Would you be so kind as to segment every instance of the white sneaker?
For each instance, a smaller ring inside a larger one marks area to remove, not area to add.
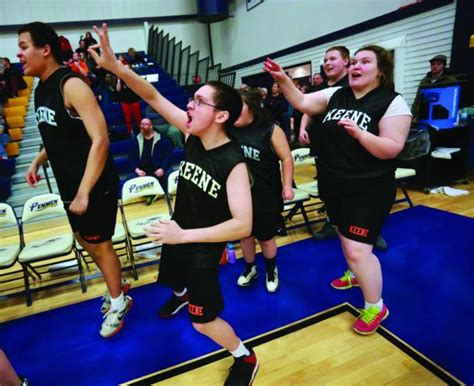
[[[119,332],[123,325],[124,321],[125,314],[129,311],[133,304],[133,299],[129,296],[125,296],[124,303],[124,307],[120,310],[116,310],[107,312],[104,316],[104,322],[103,322],[100,330],[100,334],[103,338],[107,338],[112,336]]]
[[[239,277],[237,281],[237,285],[243,287],[249,286],[258,276],[259,275],[257,271],[255,264],[251,269],[246,268]]]
[[[106,289],[106,290],[102,297],[103,302],[101,308],[101,312],[102,314],[106,314],[109,310],[111,305],[111,298],[108,289]],[[122,278],[121,280],[123,296],[128,294],[131,287],[131,283],[128,281]]]
[[[275,270],[271,273],[267,272],[266,277],[266,288],[268,292],[273,293],[277,291],[279,287],[278,269],[275,266]]]

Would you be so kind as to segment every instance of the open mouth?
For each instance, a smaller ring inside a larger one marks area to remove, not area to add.
[[[192,119],[191,115],[189,111],[187,111],[187,117],[188,119],[185,125],[186,125],[187,128],[189,128],[192,121]]]

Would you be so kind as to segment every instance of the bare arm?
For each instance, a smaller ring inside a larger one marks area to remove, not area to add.
[[[177,244],[201,242],[223,242],[231,240],[240,239],[249,235],[251,231],[252,223],[252,202],[250,190],[249,176],[247,167],[243,162],[234,167],[228,178],[226,183],[227,197],[232,218],[222,223],[210,227],[190,229],[183,229],[174,221],[162,221],[152,224],[145,229],[147,236],[153,239],[157,243]]]
[[[310,143],[309,135],[307,130],[310,125],[312,121],[312,118],[307,114],[303,114],[300,125],[299,139],[300,143]]]
[[[320,114],[325,111],[328,103],[326,96],[322,91],[312,92],[314,93],[303,94],[294,84],[278,63],[268,58],[264,63],[264,71],[268,72],[280,86],[281,90],[288,101],[293,107],[303,113],[311,115]]]
[[[347,119],[341,119],[338,124],[344,126],[351,136],[357,139],[364,148],[375,157],[381,159],[392,159],[396,157],[403,148],[410,128],[412,118],[408,115],[401,115],[399,116],[385,117],[380,120],[379,125],[379,134],[378,136],[359,128],[354,121]]]
[[[94,59],[98,65],[112,72],[125,82],[132,90],[149,104],[153,109],[159,113],[172,125],[176,127],[185,134],[186,128],[187,116],[186,112],[180,109],[159,93],[152,85],[130,69],[122,64],[115,56],[111,47],[106,25],[104,22],[101,32],[95,25],[93,28],[99,38],[100,44],[91,46],[88,51]],[[99,47],[103,50],[100,56],[94,49]]]
[[[281,128],[277,126],[275,126],[272,136],[271,141],[272,146],[276,154],[282,163],[282,169],[283,187],[282,196],[284,200],[291,200],[294,196],[292,185],[294,173],[294,163],[290,148],[285,134]]]
[[[87,208],[90,193],[102,173],[108,154],[109,142],[105,119],[97,103],[93,93],[88,85],[78,78],[70,78],[65,82],[63,90],[65,105],[68,109],[75,111],[81,118],[92,143],[90,148],[84,173],[78,190],[69,210],[75,213],[83,213]]]
[[[28,183],[31,187],[35,187],[35,184],[40,180],[40,176],[38,173],[39,167],[45,163],[48,159],[48,157],[45,149],[43,148],[37,155],[29,167],[25,176],[25,178]]]

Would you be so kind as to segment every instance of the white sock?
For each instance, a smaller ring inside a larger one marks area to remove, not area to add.
[[[119,310],[123,308],[125,304],[125,302],[123,292],[121,292],[119,296],[116,298],[110,298],[111,302],[111,311]]]
[[[184,288],[181,292],[173,291],[175,296],[180,297],[184,296],[186,294],[187,290],[187,288]]]
[[[347,271],[349,271],[349,275],[351,278],[355,278],[355,277],[354,273],[350,270]]]
[[[379,309],[381,311],[383,308],[384,303],[382,298],[376,303],[371,303],[365,302],[365,309],[367,309],[371,307],[375,307]]]
[[[242,342],[242,341],[239,340],[239,344],[236,350],[229,352],[236,358],[244,356],[249,356],[250,354],[249,350],[248,350]]]

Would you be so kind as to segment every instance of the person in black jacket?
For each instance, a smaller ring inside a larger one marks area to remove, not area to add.
[[[165,191],[167,190],[167,177],[170,173],[171,161],[171,157],[173,146],[169,138],[162,136],[153,130],[153,124],[149,118],[143,118],[140,124],[140,132],[131,142],[128,155],[131,168],[134,172],[134,176],[143,176],[147,175],[156,177]]]

